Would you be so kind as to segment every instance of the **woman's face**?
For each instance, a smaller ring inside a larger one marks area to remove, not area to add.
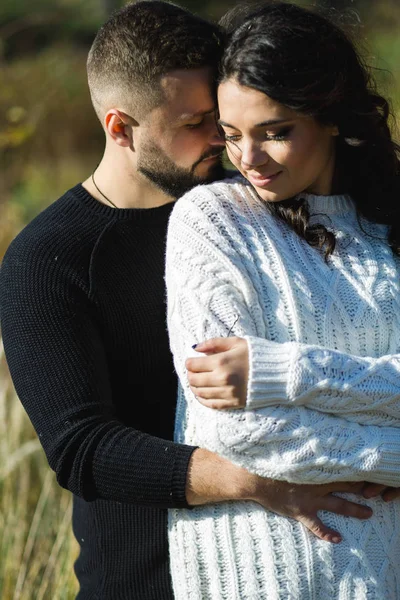
[[[218,91],[218,98],[220,118],[219,122],[225,134],[228,155],[232,163],[250,182],[264,201],[277,202],[290,198],[303,191],[325,195],[330,195],[334,168],[335,152],[334,136],[338,134],[335,126],[323,126],[314,119],[296,112],[280,104],[257,90],[239,85],[235,80],[231,79],[220,84]]]

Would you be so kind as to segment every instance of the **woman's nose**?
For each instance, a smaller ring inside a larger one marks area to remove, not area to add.
[[[242,165],[246,168],[250,168],[255,167],[266,164],[269,158],[267,153],[259,147],[253,144],[245,145],[242,151],[240,160]]]

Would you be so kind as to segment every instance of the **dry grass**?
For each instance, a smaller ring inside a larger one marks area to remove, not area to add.
[[[4,600],[72,600],[78,591],[73,569],[73,563],[77,554],[77,544],[71,532],[71,520],[72,498],[68,492],[59,488],[54,475],[50,470],[35,433],[13,389],[6,367],[2,345],[0,351],[0,557],[0,597]]]

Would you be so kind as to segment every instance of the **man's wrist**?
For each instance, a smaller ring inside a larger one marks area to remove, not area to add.
[[[214,453],[204,449],[198,448],[193,453],[189,462],[186,486],[186,498],[189,505],[193,506],[216,502],[235,500],[254,499],[257,494],[257,483],[258,477],[239,467]]]

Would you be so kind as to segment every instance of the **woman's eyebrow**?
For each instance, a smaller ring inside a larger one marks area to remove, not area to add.
[[[267,120],[257,124],[253,126],[256,127],[262,127],[287,123],[294,120],[292,119],[270,119],[272,120]],[[236,129],[236,127],[220,119],[217,120],[218,124],[224,126]]]

